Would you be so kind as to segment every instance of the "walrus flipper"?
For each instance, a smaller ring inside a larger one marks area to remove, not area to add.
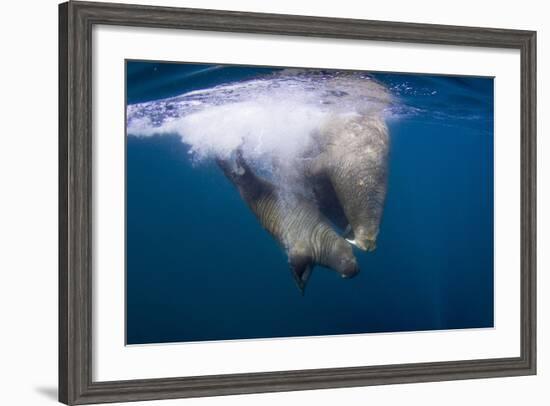
[[[268,182],[256,175],[244,158],[241,151],[238,149],[234,156],[229,159],[223,159],[217,158],[216,161],[218,165],[222,170],[227,178],[238,188],[243,198],[249,203],[254,200],[259,196],[270,193],[273,188]]]
[[[240,178],[244,177],[245,175],[249,176],[251,173],[249,166],[245,162],[242,156],[242,152],[238,150],[235,155],[228,159],[215,158],[217,163],[227,177],[233,182],[238,184]]]
[[[290,251],[289,258],[290,268],[296,284],[302,295],[304,295],[305,288],[310,277],[313,269],[313,264],[311,258],[307,257],[302,254],[297,254]]]

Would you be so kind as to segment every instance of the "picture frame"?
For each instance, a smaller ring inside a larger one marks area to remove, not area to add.
[[[194,397],[329,388],[527,375],[536,375],[536,32],[515,30],[284,15],[69,1],[59,5],[59,400],[66,405]],[[520,50],[521,119],[520,126],[521,182],[520,357],[313,369],[113,381],[94,381],[92,373],[94,353],[92,336],[93,240],[92,158],[93,154],[92,123],[92,28],[99,24],[110,26],[164,28],[168,29],[279,35],[336,39],[347,39],[405,43],[447,45]]]

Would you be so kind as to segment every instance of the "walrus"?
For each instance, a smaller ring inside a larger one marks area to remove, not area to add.
[[[218,164],[226,176],[237,188],[242,198],[256,216],[261,224],[286,251],[292,273],[298,287],[303,295],[305,287],[315,265],[320,265],[336,271],[344,278],[352,278],[360,271],[351,246],[337,233],[333,229],[330,223],[321,213],[314,202],[297,193],[287,198],[282,198],[274,184],[255,174],[243,158],[242,153],[237,153],[236,158],[232,161],[217,159]]]
[[[375,250],[386,195],[389,140],[387,127],[381,115],[377,113],[332,118],[322,129],[316,137],[320,147],[320,153],[312,159],[307,168],[308,175],[312,178],[313,188],[321,209],[325,212],[337,213],[332,218],[337,225],[345,229],[344,235],[349,242],[366,251]],[[337,198],[336,203],[332,195],[332,190]]]

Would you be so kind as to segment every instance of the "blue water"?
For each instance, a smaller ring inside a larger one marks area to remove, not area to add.
[[[372,73],[373,78],[387,86],[399,102],[395,109],[404,111],[400,118],[388,121],[391,139],[387,198],[376,251],[370,252],[354,251],[362,271],[355,279],[343,280],[335,273],[317,266],[302,297],[291,276],[286,255],[262,227],[232,186],[213,162],[207,160],[198,164],[190,158],[189,149],[178,136],[127,137],[126,177],[127,245],[127,344],[321,335],[493,327],[493,78],[383,73]],[[127,62],[127,101],[129,105],[176,96],[191,91],[253,78],[274,71],[270,68],[138,62]]]

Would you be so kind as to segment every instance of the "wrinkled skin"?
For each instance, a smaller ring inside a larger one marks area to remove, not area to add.
[[[284,199],[278,194],[274,186],[268,181],[257,176],[239,155],[235,163],[218,160],[218,164],[238,190],[241,196],[258,219],[261,224],[288,253],[290,266],[299,289],[303,292],[314,265],[324,266],[336,271],[344,278],[350,278],[356,275],[359,271],[351,246],[339,235],[332,228],[329,222],[320,212],[315,203],[297,194]]]
[[[312,160],[307,172],[317,185],[328,182],[334,191],[349,225],[347,240],[362,250],[371,251],[375,249],[386,195],[387,181],[387,167],[389,140],[387,127],[379,115],[365,115],[331,120],[329,125],[325,126],[317,137],[321,152]],[[321,208],[328,195],[323,190],[326,186],[317,193]]]

